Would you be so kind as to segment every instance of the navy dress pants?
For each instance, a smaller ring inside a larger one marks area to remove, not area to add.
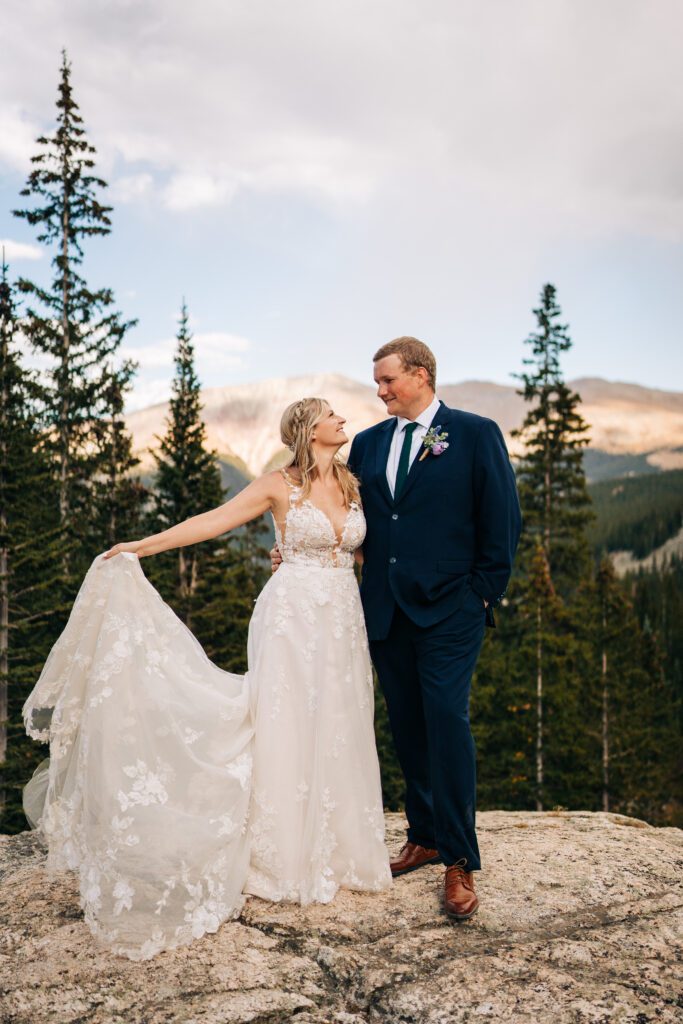
[[[397,605],[387,639],[370,643],[371,654],[386,702],[391,729],[400,764],[406,781],[406,813],[408,820],[408,841],[437,850],[447,866],[465,858],[465,870],[479,870],[481,866],[475,827],[476,799],[476,752],[469,719],[469,700],[472,675],[484,636],[485,610],[482,599],[469,587],[459,610],[432,627],[418,627]]]

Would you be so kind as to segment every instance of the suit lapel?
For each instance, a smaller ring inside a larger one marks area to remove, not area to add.
[[[393,417],[386,422],[378,433],[378,437],[376,445],[376,470],[378,478],[378,483],[380,490],[389,504],[393,505],[394,501],[388,483],[386,473],[388,457],[397,418]]]
[[[403,500],[415,481],[424,471],[427,463],[432,459],[438,458],[430,453],[423,460],[421,457],[424,450],[421,446],[411,465],[400,495],[398,500],[398,504]],[[447,425],[450,421],[450,411],[442,401],[429,427],[440,425],[447,429]],[[450,435],[448,441],[452,441]]]

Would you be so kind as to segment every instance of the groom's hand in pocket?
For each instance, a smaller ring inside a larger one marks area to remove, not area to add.
[[[270,551],[271,569],[273,574],[279,567],[282,562],[282,557],[278,548],[276,544]]]

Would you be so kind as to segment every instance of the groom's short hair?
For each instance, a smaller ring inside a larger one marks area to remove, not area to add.
[[[432,352],[426,344],[418,339],[410,336],[402,336],[391,341],[381,347],[374,355],[373,362],[394,354],[398,355],[405,370],[414,370],[420,367],[426,369],[432,390],[436,390],[436,360]]]

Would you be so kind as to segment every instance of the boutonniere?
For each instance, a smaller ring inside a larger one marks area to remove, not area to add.
[[[448,432],[440,432],[441,424],[428,429],[423,441],[424,450],[420,457],[419,461],[421,461],[430,453],[435,456],[441,455],[449,446],[447,440],[448,436]]]

